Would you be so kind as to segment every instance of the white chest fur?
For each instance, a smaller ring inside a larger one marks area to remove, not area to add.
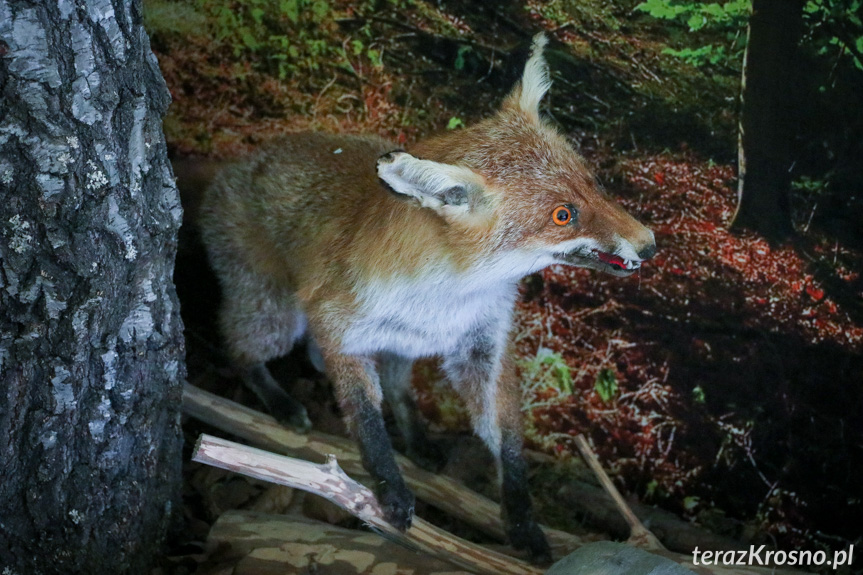
[[[515,261],[508,265],[496,265],[481,266],[469,272],[455,273],[443,265],[416,278],[399,277],[386,280],[376,280],[357,287],[356,291],[360,307],[343,336],[342,351],[350,355],[367,355],[386,350],[410,359],[451,353],[458,346],[470,343],[465,339],[478,329],[482,331],[508,329],[517,292],[517,281],[524,274]]]

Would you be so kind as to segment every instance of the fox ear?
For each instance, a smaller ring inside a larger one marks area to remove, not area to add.
[[[507,98],[504,106],[515,108],[535,121],[539,121],[539,104],[551,85],[547,64],[543,54],[544,49],[548,42],[547,37],[542,32],[534,36],[531,49],[531,54],[525,66],[521,81]]]
[[[444,216],[456,217],[465,216],[474,212],[483,204],[483,185],[482,178],[469,168],[419,159],[406,152],[394,151],[380,157],[377,162],[377,172],[380,179],[395,193],[413,198],[423,207],[430,208]]]

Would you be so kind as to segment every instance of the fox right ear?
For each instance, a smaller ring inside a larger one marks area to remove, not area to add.
[[[395,193],[413,198],[423,207],[430,208],[444,216],[455,217],[463,216],[475,211],[482,202],[483,190],[482,178],[469,168],[420,159],[402,151],[394,151],[380,157],[377,162],[377,173],[381,180]]]
[[[551,82],[549,75],[548,66],[543,53],[548,41],[544,33],[539,33],[532,39],[531,54],[525,66],[520,82],[508,97],[504,105],[518,110],[535,121],[539,122],[539,106],[540,102],[550,88]]]

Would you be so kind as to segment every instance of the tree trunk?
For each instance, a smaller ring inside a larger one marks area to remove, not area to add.
[[[753,11],[750,21],[742,84],[742,116],[740,125],[738,205],[732,226],[756,231],[773,240],[781,240],[793,234],[789,197],[791,180],[792,146],[795,135],[795,98],[799,87],[795,79],[798,52],[797,48],[803,29],[802,10],[806,0],[753,0]]]
[[[8,574],[146,573],[160,550],[179,493],[181,380],[184,376],[182,328],[172,275],[181,210],[167,157],[160,123],[170,99],[142,25],[139,0],[61,0],[43,3],[20,0],[0,0],[0,367],[0,564]]]

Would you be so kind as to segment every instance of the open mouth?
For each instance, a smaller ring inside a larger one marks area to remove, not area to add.
[[[640,269],[641,261],[635,260],[627,260],[617,255],[605,252],[594,250],[594,253],[598,259],[616,271],[627,272],[631,272]]]

